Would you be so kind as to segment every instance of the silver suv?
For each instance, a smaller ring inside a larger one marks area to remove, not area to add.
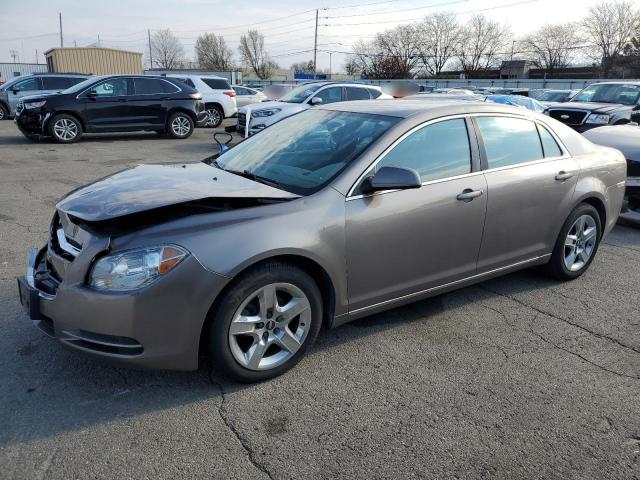
[[[6,119],[10,116],[14,116],[17,104],[20,99],[27,96],[39,94],[54,93],[68,88],[88,78],[88,75],[78,74],[54,73],[34,73],[27,75],[17,77],[0,86],[0,120]]]

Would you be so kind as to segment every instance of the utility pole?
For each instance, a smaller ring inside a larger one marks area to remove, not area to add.
[[[314,51],[314,58],[313,62],[314,68],[314,79],[316,78],[317,68],[317,62],[316,64],[317,56],[317,48],[318,26],[318,10],[316,10],[315,27]]]
[[[38,49],[36,49],[35,52],[35,56],[36,62],[34,63],[38,64]]]
[[[329,52],[330,59],[329,72],[329,80],[333,79],[332,78],[332,56],[333,52]]]
[[[62,48],[64,47],[63,38],[62,21],[62,17],[60,12],[59,14],[59,24],[60,42],[60,47]]]
[[[149,53],[150,69],[153,69],[153,60],[152,55],[151,40],[150,31],[148,28],[148,41]]]

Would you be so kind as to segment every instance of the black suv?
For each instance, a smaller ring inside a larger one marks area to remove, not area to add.
[[[198,91],[182,83],[161,77],[119,75],[93,77],[59,93],[29,96],[21,99],[17,107],[15,121],[21,132],[30,139],[41,135],[50,136],[57,142],[70,143],[78,140],[83,132],[91,133],[144,131],[154,131],[165,133],[171,137],[183,139],[191,135],[195,125],[206,122],[205,106]]]
[[[619,125],[629,123],[631,113],[640,110],[640,82],[605,82],[592,84],[579,92],[567,102],[550,105],[544,112],[548,115],[582,133],[590,129],[604,125]]]

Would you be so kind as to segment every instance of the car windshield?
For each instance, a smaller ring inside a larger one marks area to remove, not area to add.
[[[586,102],[607,103],[629,105],[633,105],[637,104],[640,97],[640,85],[624,84],[596,84],[588,87],[579,92],[576,96],[572,98],[571,102]]]
[[[302,85],[297,87],[283,95],[279,100],[280,101],[291,103],[301,103],[306,100],[309,96],[318,90],[322,85]]]
[[[219,157],[216,163],[219,168],[252,177],[299,195],[309,195],[323,188],[388,129],[398,122],[399,118],[379,115],[312,109],[284,119],[236,146]]]
[[[104,77],[97,77],[93,76],[77,84],[62,91],[61,93],[65,94],[69,94],[79,92],[87,88],[97,81]]]
[[[565,99],[570,96],[569,92],[557,92],[549,91],[541,94],[537,99],[539,101],[557,101],[559,102]]]

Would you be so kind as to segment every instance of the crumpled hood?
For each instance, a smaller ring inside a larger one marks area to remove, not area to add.
[[[167,206],[209,198],[245,198],[290,199],[297,198],[297,195],[224,171],[204,163],[180,164],[140,165],[105,178],[71,192],[56,205],[56,209],[86,221],[100,221]]]
[[[573,102],[569,102],[559,103],[552,103],[548,108],[561,109],[567,109],[586,110],[597,113],[601,113],[605,114],[613,111],[618,110],[627,106],[620,104],[599,103],[591,102]]]
[[[256,103],[245,106],[240,108],[238,112],[246,114],[247,108],[249,108],[253,111],[265,109],[270,108],[278,108],[282,110],[278,115],[287,114],[291,114],[299,112],[310,108],[309,104],[303,103],[291,103],[274,100],[273,101],[261,102]]]

